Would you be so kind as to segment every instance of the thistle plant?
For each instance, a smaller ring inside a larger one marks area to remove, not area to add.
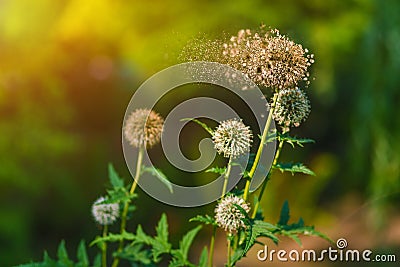
[[[197,234],[203,227],[197,226],[185,234],[177,246],[169,241],[168,223],[166,214],[162,214],[153,236],[145,233],[141,225],[136,225],[136,231],[130,233],[127,229],[127,222],[136,206],[136,188],[141,175],[150,168],[143,165],[143,152],[159,144],[163,131],[164,119],[155,111],[148,109],[136,109],[128,115],[123,128],[123,137],[137,153],[135,175],[127,185],[110,164],[109,169],[109,178],[111,186],[106,195],[93,202],[92,213],[95,221],[103,228],[103,232],[92,241],[90,245],[97,245],[101,252],[91,265],[87,257],[85,243],[80,243],[77,255],[78,261],[77,266],[106,266],[112,261],[106,256],[113,256],[111,267],[117,267],[122,260],[133,266],[157,266],[163,261],[169,258],[169,266],[189,266],[210,267],[215,266],[214,257],[216,231],[224,231],[226,235],[227,255],[225,267],[235,266],[258,241],[258,237],[266,237],[278,244],[280,235],[291,237],[296,242],[301,244],[299,234],[310,235],[330,239],[310,226],[306,226],[301,218],[297,222],[289,223],[289,203],[284,202],[278,223],[266,222],[259,206],[265,194],[267,185],[275,171],[314,175],[314,173],[302,163],[288,163],[280,162],[280,156],[285,143],[289,144],[293,147],[315,142],[310,139],[293,137],[289,135],[291,128],[300,126],[307,118],[310,113],[310,102],[306,94],[301,88],[308,88],[310,84],[310,67],[314,62],[314,56],[306,49],[275,29],[267,29],[264,25],[258,30],[241,30],[226,41],[211,41],[213,46],[206,45],[200,46],[214,51],[198,51],[199,55],[191,55],[189,59],[202,60],[201,55],[207,55],[207,60],[211,59],[228,65],[242,72],[264,90],[265,95],[271,95],[269,112],[259,142],[253,142],[253,136],[250,126],[245,125],[241,119],[233,118],[220,122],[215,130],[196,119],[190,119],[199,124],[211,134],[215,151],[227,161],[226,166],[212,168],[207,172],[214,172],[224,178],[220,197],[217,201],[213,214],[199,215],[189,220],[213,227],[209,246],[204,248],[197,263],[193,263],[189,258],[189,249]],[[250,185],[261,158],[262,151],[273,139],[278,142],[271,168],[266,174],[260,189],[254,192],[250,191]],[[231,177],[231,169],[237,159],[249,153],[254,159],[249,167],[242,171],[242,178],[245,182],[244,188],[238,187],[227,193],[228,182]],[[69,258],[63,242],[59,246],[58,260],[53,260],[46,253],[42,263],[27,264],[23,266],[70,266],[74,263]],[[158,169],[150,172],[167,184],[166,176]],[[270,126],[273,120],[281,127],[270,133]],[[112,254],[107,249],[109,243],[116,243],[116,249]],[[112,233],[109,228],[119,224],[118,231]],[[253,203],[248,202],[251,195],[254,199]]]

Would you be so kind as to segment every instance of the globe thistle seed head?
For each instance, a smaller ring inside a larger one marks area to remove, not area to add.
[[[280,34],[278,30],[274,29],[267,31],[261,28],[260,32],[253,32],[249,30],[240,30],[237,36],[231,37],[230,42],[223,44],[223,54],[226,60],[225,63],[236,69],[240,70],[254,82],[259,85],[275,89],[284,89],[296,85],[301,81],[305,81],[307,87],[309,83],[309,74],[308,69],[314,62],[314,55],[310,54],[308,50],[303,48],[302,45],[295,43],[287,37]]]
[[[297,88],[291,89],[286,89],[282,90],[277,93],[275,107],[274,105],[273,117],[278,124],[281,125],[284,131],[288,131],[290,127],[297,127],[304,121],[305,121],[309,114],[311,109],[310,102],[305,92],[296,87]]]
[[[222,121],[215,131],[213,135],[213,140],[215,148],[219,154],[223,154],[224,157],[228,158],[230,157],[235,158],[249,151],[252,140],[252,133],[249,126],[246,126],[241,120],[233,119]]]
[[[92,206],[92,214],[95,220],[95,221],[101,225],[109,225],[113,223],[118,219],[120,211],[119,209],[119,205],[118,203],[114,203],[106,204],[107,199],[103,197],[101,197],[96,200]]]
[[[149,148],[160,142],[161,136],[163,130],[163,126],[164,120],[160,115],[153,111],[148,109],[137,109],[130,114],[125,122],[124,133],[125,138],[127,139],[132,146],[137,147],[143,146]]]
[[[223,198],[218,204],[215,209],[215,219],[219,227],[223,228],[226,231],[230,233],[235,233],[240,229],[247,228],[243,221],[246,217],[242,212],[236,205],[240,206],[247,213],[249,213],[250,209],[249,205],[244,201],[246,200],[236,196],[230,195]]]

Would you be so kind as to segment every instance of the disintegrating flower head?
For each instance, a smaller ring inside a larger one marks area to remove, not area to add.
[[[234,233],[238,230],[242,228],[247,228],[243,220],[246,216],[242,212],[237,206],[240,206],[247,214],[250,210],[250,206],[245,202],[245,200],[236,196],[230,195],[222,199],[219,203],[215,209],[215,219],[219,227],[223,228],[226,231],[230,233]]]
[[[239,31],[237,36],[232,36],[229,42],[223,45],[223,54],[226,59],[226,63],[232,67],[241,71],[246,75],[254,82],[259,85],[275,89],[282,89],[297,85],[302,79],[308,86],[309,82],[309,74],[308,69],[314,61],[314,54],[308,54],[308,50],[303,48],[302,45],[295,43],[284,35],[281,35],[277,29],[266,31],[262,27],[260,32],[253,32],[248,29]]]
[[[92,206],[92,214],[96,222],[100,224],[101,225],[109,225],[115,222],[119,216],[119,205],[120,204],[116,203],[105,204],[106,199],[104,197],[100,197],[100,198],[96,200]]]
[[[162,117],[154,111],[147,109],[137,109],[130,114],[125,123],[124,132],[125,137],[133,147],[138,147],[142,146],[147,147],[151,147],[160,142],[161,136],[163,129],[163,125],[164,121]]]
[[[276,103],[274,109],[273,116],[277,123],[282,126],[284,131],[288,131],[290,127],[298,127],[302,122],[306,120],[310,112],[310,102],[305,92],[296,87],[297,88],[291,89],[285,89],[278,92],[276,96]]]
[[[213,134],[213,138],[214,146],[218,153],[224,155],[224,157],[228,158],[230,157],[235,158],[249,151],[252,140],[252,134],[249,126],[247,126],[240,120],[234,119],[222,121]]]

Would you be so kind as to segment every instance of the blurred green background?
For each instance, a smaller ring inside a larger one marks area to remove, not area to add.
[[[40,259],[44,248],[53,255],[60,240],[65,239],[69,248],[74,249],[81,238],[89,241],[99,232],[90,215],[90,205],[107,187],[107,164],[112,161],[117,171],[127,179],[131,179],[123,158],[121,143],[121,127],[125,109],[136,88],[152,74],[178,61],[177,57],[188,41],[202,33],[219,37],[222,33],[235,34],[240,28],[256,28],[261,22],[277,28],[312,51],[318,59],[311,70],[315,80],[308,91],[313,109],[308,121],[294,132],[299,136],[314,138],[317,142],[302,149],[287,149],[282,153],[285,160],[303,161],[317,173],[317,177],[275,175],[270,183],[263,206],[269,220],[276,221],[280,207],[285,199],[289,199],[293,217],[303,216],[305,221],[330,234],[332,238],[347,236],[349,243],[376,247],[400,254],[400,193],[400,2],[395,0],[346,0],[215,1],[71,0],[0,0],[0,266],[6,266]],[[172,235],[178,240],[181,233],[194,226],[186,221],[196,214],[212,211],[214,205],[193,209],[173,208],[159,203],[142,193],[138,202],[138,210],[130,224],[132,230],[138,222],[144,224],[150,232],[163,210],[168,213]]]

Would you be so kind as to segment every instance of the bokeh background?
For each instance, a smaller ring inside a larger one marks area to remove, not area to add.
[[[189,40],[203,34],[218,38],[222,33],[235,34],[240,28],[256,28],[261,22],[279,29],[311,50],[318,59],[311,70],[315,79],[308,91],[313,109],[309,120],[294,132],[299,136],[314,138],[317,142],[302,149],[285,149],[282,156],[288,160],[303,161],[317,173],[316,177],[283,175],[275,174],[269,185],[263,206],[268,220],[277,221],[280,207],[285,199],[289,200],[292,218],[301,217],[335,239],[344,236],[352,248],[368,248],[385,253],[395,253],[400,259],[400,111],[400,2],[395,0],[324,0],[236,1],[185,1],[61,0],[0,0],[0,266],[9,266],[41,258],[44,248],[53,256],[60,240],[65,238],[69,251],[74,251],[80,239],[91,240],[99,231],[91,217],[90,205],[107,187],[107,165],[110,161],[127,182],[131,177],[124,162],[121,145],[121,127],[125,109],[136,88],[151,75],[167,66],[178,62],[178,56]],[[141,193],[135,215],[129,226],[131,230],[140,222],[150,232],[163,211],[167,212],[173,241],[178,242],[180,234],[195,225],[186,221],[194,215],[212,211],[213,205],[192,209],[168,207]],[[193,249],[193,256],[197,256],[209,233],[205,228]],[[306,238],[304,243],[309,247],[328,247],[327,242]],[[239,266],[258,266],[253,253]],[[283,240],[282,247],[296,247],[291,241]],[[218,247],[223,261],[224,244],[222,240]],[[186,179],[172,173],[179,182]],[[202,130],[196,127],[194,134]],[[337,266],[326,262],[325,266]]]

